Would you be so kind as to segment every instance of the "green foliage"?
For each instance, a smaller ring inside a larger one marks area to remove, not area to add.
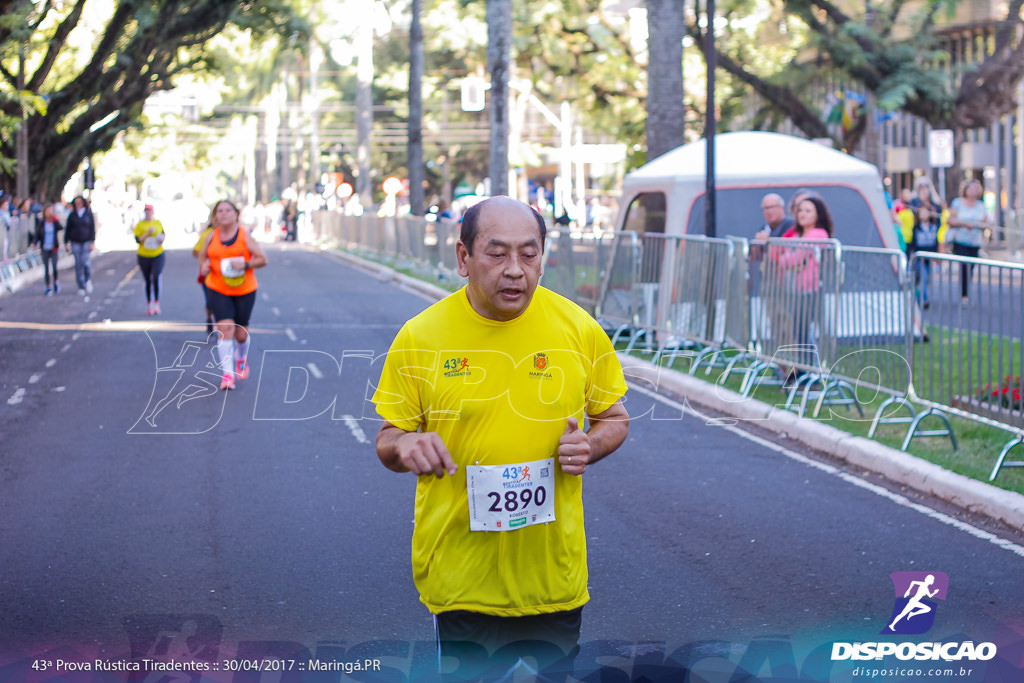
[[[583,112],[589,128],[630,146],[644,143],[645,72],[629,43],[626,24],[616,24],[605,14],[600,0],[560,1],[519,3],[514,19],[516,27],[514,50],[519,73],[529,78],[542,100],[552,103],[567,99],[573,103],[575,111]]]
[[[101,10],[97,0],[70,0],[52,3],[16,2],[5,17],[19,16],[19,22],[6,22],[0,29],[0,107],[9,118],[20,113],[10,91],[18,86],[19,54],[25,54],[25,87],[36,96],[49,98],[49,107],[32,113],[26,122],[29,139],[29,164],[32,192],[48,196],[56,193],[85,157],[109,148],[119,134],[136,126],[146,99],[156,91],[172,88],[176,77],[212,68],[204,47],[230,24],[238,25],[255,37],[266,37],[283,30],[300,35],[304,23],[292,14],[292,4],[285,0],[227,3],[216,0],[115,0],[112,10]],[[0,144],[0,157],[14,157],[14,141],[6,134]],[[9,169],[0,178],[0,183],[11,184]]]

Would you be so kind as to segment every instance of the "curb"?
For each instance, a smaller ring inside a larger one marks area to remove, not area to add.
[[[743,396],[733,391],[620,352],[618,356],[628,379],[651,385],[652,390],[666,389],[679,394],[698,404],[741,421],[756,422],[763,428],[793,438],[814,449],[828,453],[847,463],[876,473],[891,481],[940,498],[971,512],[984,515],[1017,529],[1024,528],[1024,496],[965,476],[877,442],[850,434],[836,428]]]
[[[323,252],[347,264],[374,275],[382,282],[396,282],[407,288],[432,298],[439,300],[453,293],[438,286],[398,272],[388,266],[375,263],[347,253],[329,245],[318,245],[317,247]]]

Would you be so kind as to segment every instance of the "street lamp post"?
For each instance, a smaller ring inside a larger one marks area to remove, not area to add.
[[[716,237],[715,166],[715,133],[716,123],[714,90],[715,86],[716,53],[714,29],[714,20],[716,11],[715,0],[707,0],[706,9],[706,15],[707,25],[705,37],[705,57],[707,73],[706,116],[705,134],[706,144],[706,186],[705,209],[705,234],[709,237]]]

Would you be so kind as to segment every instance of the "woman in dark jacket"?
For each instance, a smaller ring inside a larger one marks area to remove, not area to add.
[[[59,234],[64,228],[57,217],[52,205],[47,205],[40,216],[35,219],[35,228],[34,232],[35,242],[39,246],[43,262],[46,288],[44,293],[48,296],[59,292],[58,275]],[[51,268],[52,272],[52,290],[51,287]]]
[[[92,292],[91,271],[91,253],[96,236],[96,229],[93,215],[84,197],[78,195],[74,200],[74,206],[66,221],[65,243],[75,259],[75,273],[80,295],[85,295]]]

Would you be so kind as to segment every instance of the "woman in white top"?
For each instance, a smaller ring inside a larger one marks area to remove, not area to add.
[[[981,198],[983,193],[981,183],[976,179],[970,179],[963,182],[959,196],[952,201],[949,212],[947,242],[951,242],[954,255],[977,258],[984,240],[984,230],[991,227],[987,220],[987,210]],[[962,302],[968,303],[968,288],[973,272],[973,264],[960,263],[960,278]]]

